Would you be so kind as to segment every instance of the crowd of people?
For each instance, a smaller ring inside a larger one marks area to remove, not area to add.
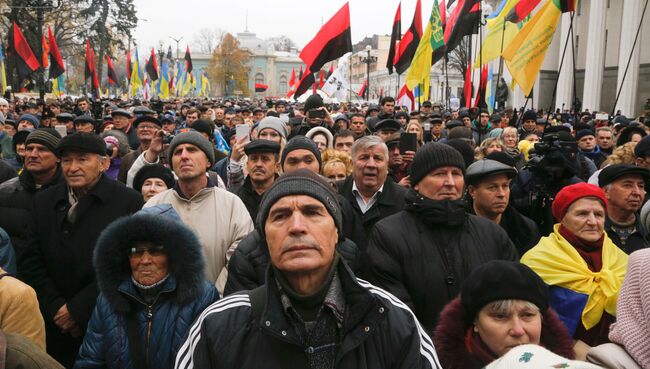
[[[427,101],[411,112],[386,95],[377,103],[330,104],[314,93],[303,103],[266,99],[174,99],[163,101],[64,99],[0,99],[0,361],[19,368],[435,368],[464,369],[525,367],[650,368],[650,272],[650,205],[645,188],[650,176],[650,122],[594,112],[552,112],[504,109],[492,114],[481,108],[450,110]]]

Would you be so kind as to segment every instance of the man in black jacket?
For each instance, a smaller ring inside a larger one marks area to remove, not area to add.
[[[268,140],[258,139],[245,145],[244,151],[248,157],[247,163],[246,163],[248,174],[244,180],[244,182],[238,189],[234,189],[234,193],[238,195],[246,207],[252,219],[256,218],[260,201],[264,193],[275,181],[279,167],[279,158],[280,144],[276,142]]]
[[[25,144],[25,166],[20,175],[5,182],[0,185],[0,225],[9,235],[18,259],[22,258],[28,233],[28,225],[32,212],[32,201],[36,193],[46,189],[63,181],[59,165],[59,160],[54,151],[61,138],[58,132],[51,128],[42,128],[30,133],[27,137]]]
[[[386,289],[414,310],[420,322],[429,331],[433,330],[443,307],[459,293],[463,280],[476,267],[490,260],[499,259],[517,261],[519,256],[504,230],[489,220],[465,213],[465,203],[463,198],[465,162],[459,152],[447,145],[429,142],[417,151],[410,170],[412,189],[407,193],[405,210],[379,221],[375,226],[368,240],[367,257],[369,279],[373,282]]]
[[[262,367],[269,368],[440,368],[435,350],[428,335],[423,331],[413,313],[402,303],[386,292],[366,282],[358,280],[336,252],[336,245],[343,240],[341,211],[335,193],[323,178],[305,169],[285,174],[266,192],[260,205],[256,228],[268,245],[272,266],[268,270],[266,284],[254,290],[230,296],[208,307],[194,324],[176,359],[176,369],[231,367],[245,369]]]
[[[30,236],[24,258],[18,265],[19,277],[35,289],[46,325],[46,345],[48,353],[66,367],[71,367],[76,357],[98,294],[93,267],[92,258],[95,243],[102,230],[115,219],[133,213],[141,208],[143,199],[140,194],[107,177],[103,173],[108,167],[109,161],[106,155],[106,145],[100,137],[91,133],[75,133],[62,139],[55,150],[61,161],[61,169],[65,182],[51,187],[34,196],[34,207],[30,227]]]

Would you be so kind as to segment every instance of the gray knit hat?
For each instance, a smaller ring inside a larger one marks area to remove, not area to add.
[[[450,146],[435,142],[430,142],[421,147],[416,153],[410,168],[410,181],[413,187],[431,171],[440,167],[446,166],[459,167],[465,174],[465,163],[461,154],[456,150]]]
[[[55,129],[51,128],[41,128],[33,131],[28,135],[25,141],[25,145],[29,145],[31,143],[37,143],[42,145],[52,152],[56,152],[56,148],[61,140],[61,136]]]
[[[205,153],[211,165],[215,164],[215,157],[214,150],[211,143],[202,135],[196,131],[190,131],[186,132],[183,132],[176,135],[171,142],[168,149],[168,159],[169,157],[171,162],[172,155],[176,147],[182,144],[191,144],[197,147]]]
[[[259,210],[256,221],[256,227],[264,239],[265,237],[264,226],[270,210],[273,204],[283,197],[293,195],[307,195],[321,202],[331,215],[338,231],[339,240],[343,240],[345,236],[343,228],[341,208],[338,202],[336,194],[330,184],[321,176],[307,169],[299,169],[283,175],[264,193],[259,206]]]
[[[258,133],[267,128],[270,128],[274,130],[284,138],[287,139],[287,130],[285,125],[283,121],[277,117],[269,116],[262,119],[259,123],[257,129]]]
[[[304,136],[295,136],[287,142],[282,152],[281,157],[281,166],[283,166],[287,155],[289,152],[300,149],[310,150],[315,156],[319,164],[319,169],[322,165],[322,161],[320,152],[314,141]]]

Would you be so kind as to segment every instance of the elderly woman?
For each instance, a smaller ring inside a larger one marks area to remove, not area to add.
[[[205,308],[218,299],[217,290],[204,279],[204,263],[200,243],[192,231],[184,226],[180,218],[170,206],[163,205],[144,210],[132,216],[116,220],[104,230],[96,244],[94,258],[97,282],[100,293],[74,368],[173,368],[176,355],[193,321]]]
[[[501,137],[504,147],[504,152],[511,156],[515,161],[515,166],[518,170],[522,169],[525,164],[525,159],[523,153],[521,153],[518,146],[519,140],[519,135],[515,127],[507,127],[502,130]]]
[[[553,233],[545,237],[522,257],[521,262],[531,267],[550,287],[551,303],[575,340],[577,357],[583,359],[590,346],[594,346],[608,341],[609,325],[615,321],[618,293],[624,278],[627,266],[627,255],[613,243],[604,230],[604,225],[607,212],[607,201],[603,190],[596,186],[585,183],[578,183],[563,188],[556,196],[552,206],[552,213],[558,224],[555,224]]]
[[[477,369],[482,368],[505,354],[515,346],[527,344],[541,345],[556,354],[570,359],[574,357],[572,340],[556,313],[549,306],[549,298],[548,287],[530,268],[517,262],[494,260],[477,267],[463,283],[460,296],[450,302],[443,310],[434,334],[434,342],[442,367],[449,369]]]
[[[315,142],[322,155],[327,149],[333,149],[333,136],[331,132],[327,129],[323,127],[315,127],[306,132],[305,136]]]
[[[135,176],[133,182],[133,188],[137,191],[141,193],[144,199],[144,202],[146,202],[157,194],[167,190],[175,185],[175,180],[173,172],[168,168],[161,164],[153,164],[142,167]]]

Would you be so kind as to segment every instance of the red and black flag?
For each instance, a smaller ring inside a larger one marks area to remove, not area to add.
[[[107,75],[108,83],[111,85],[115,85],[117,82],[117,78],[112,61],[108,53],[106,54],[107,68]]]
[[[11,36],[10,34],[10,42],[15,59],[15,63],[19,79],[23,80],[40,67],[39,62],[20,29],[14,20]]]
[[[260,83],[255,83],[255,92],[264,92],[268,89],[268,85]]]
[[[301,79],[301,83],[298,87],[296,93],[297,98],[304,87],[303,94],[315,81],[313,74],[318,72],[327,62],[337,59],[347,53],[352,51],[349,4],[347,1],[342,8],[329,20],[325,23],[314,38],[305,46],[300,54],[300,58],[304,61],[307,66],[306,74],[313,76]],[[302,84],[307,82],[310,83],[305,86]]]
[[[554,1],[559,7],[562,13],[569,12],[574,12],[576,9],[576,4],[578,0],[554,0]]]
[[[483,65],[480,76],[479,85],[474,102],[473,107],[476,108],[480,107],[484,109],[487,107],[485,101],[485,94],[487,85],[488,71],[488,65]]]
[[[321,90],[325,83],[325,74],[324,70],[320,70],[319,73],[319,79],[318,88]]]
[[[468,65],[465,78],[463,91],[463,95],[465,102],[465,107],[470,109],[471,105],[471,100],[473,87],[472,82],[472,65],[471,61]]]
[[[50,59],[49,78],[54,79],[58,77],[65,72],[65,67],[57,44],[52,32],[51,28],[48,26],[49,55]]]
[[[299,80],[298,84],[294,93],[295,98],[297,98],[306,92],[309,88],[311,86],[316,82],[315,79],[314,74],[307,70],[303,75],[303,77]]]
[[[395,59],[396,49],[398,47],[398,43],[401,37],[401,2],[400,0],[394,19],[392,27],[391,38],[386,66],[389,74],[393,74],[393,63]]]
[[[368,80],[366,79],[361,87],[361,88],[358,93],[358,96],[364,98],[367,92],[367,84]]]
[[[158,78],[158,69],[157,65],[155,52],[153,48],[152,47],[150,57],[145,66],[145,69],[147,73],[152,81],[156,81]]]
[[[187,46],[185,55],[184,57],[186,65],[186,71],[191,77],[191,73],[193,69],[193,65],[190,52],[189,46]]]
[[[131,56],[130,51],[131,50],[127,49],[126,54],[126,76],[127,80],[130,80],[132,72]]]
[[[448,54],[457,47],[465,36],[477,33],[481,14],[480,10],[480,0],[458,0],[458,4],[454,9],[447,20],[444,36],[446,51]]]
[[[397,73],[400,74],[404,73],[410,65],[413,57],[414,56],[422,36],[421,0],[417,0],[414,16],[411,25],[400,41],[399,44],[399,49],[395,58],[394,63]]]
[[[511,22],[516,23],[520,22],[525,18],[534,10],[541,0],[520,0],[510,11],[504,20]]]
[[[330,68],[327,74],[325,79],[327,80],[332,75],[334,71],[334,65],[332,62],[330,65]]]
[[[41,64],[43,68],[44,69],[48,67],[49,65],[48,54],[49,56],[49,43],[45,34],[43,34],[42,37],[42,45]]]
[[[88,38],[86,42],[85,65],[84,76],[84,80],[86,80],[93,77],[93,74],[95,69],[94,50],[91,48],[89,39]]]

